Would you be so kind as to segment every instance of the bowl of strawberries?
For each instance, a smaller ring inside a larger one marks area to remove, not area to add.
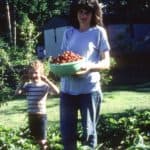
[[[66,51],[65,51],[60,55],[59,55],[56,57],[51,57],[50,60],[50,71],[54,73],[55,75],[60,76],[69,76],[74,74],[78,71],[80,70],[81,66],[82,66],[84,61],[83,57],[78,54],[68,50]]]

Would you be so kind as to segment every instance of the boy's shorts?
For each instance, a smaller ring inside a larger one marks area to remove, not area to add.
[[[31,136],[32,136],[37,140],[42,140],[46,139],[46,134],[47,130],[46,132],[47,124],[47,115],[45,114],[29,114],[29,127]]]

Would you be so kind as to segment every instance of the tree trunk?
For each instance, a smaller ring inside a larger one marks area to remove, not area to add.
[[[13,43],[15,49],[16,47],[16,7],[13,3]]]
[[[10,12],[8,0],[6,0],[6,15],[7,19],[8,31],[8,35],[10,44],[12,44],[12,40],[13,42],[12,38],[12,34],[11,23]]]

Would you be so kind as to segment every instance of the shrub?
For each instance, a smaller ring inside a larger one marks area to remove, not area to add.
[[[98,131],[99,143],[103,143],[102,144],[106,149],[109,148],[118,149],[123,150],[121,149],[126,149],[131,146],[135,144],[134,141],[137,137],[142,136],[146,143],[150,140],[149,132],[150,128],[150,113],[148,110],[142,111],[131,110],[127,110],[127,111],[121,114],[114,114],[102,115],[98,124]]]
[[[3,150],[7,149],[14,150],[25,149],[23,150],[28,149],[36,150],[38,149],[38,145],[34,142],[32,138],[28,136],[29,135],[25,133],[28,132],[26,128],[14,129],[7,128],[3,127],[0,126],[0,149]]]
[[[101,115],[101,117],[98,123],[97,132],[98,130],[98,146],[97,150],[104,149],[121,150],[125,149],[130,150],[140,149],[145,150],[149,150],[150,148],[150,137],[149,133],[150,129],[150,114],[149,110],[138,111],[132,110],[127,110],[126,112],[118,114],[111,114]],[[29,131],[27,127],[25,126],[18,129],[9,129],[0,126],[0,149],[9,149],[13,150],[18,149],[29,149],[36,150],[39,146],[34,142],[33,138],[29,135]],[[61,138],[59,125],[56,123],[50,123],[50,124],[47,131],[48,135],[47,134],[48,144],[51,149],[58,150],[63,150],[63,148]],[[79,123],[78,130],[79,139],[78,144],[78,148],[79,150],[83,150],[83,146],[81,144],[80,140],[82,136],[82,132],[80,124]]]

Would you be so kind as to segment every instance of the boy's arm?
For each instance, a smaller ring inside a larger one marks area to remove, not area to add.
[[[19,95],[23,93],[23,87],[25,83],[21,83],[17,88],[15,91],[15,95]]]
[[[48,84],[53,90],[56,94],[59,94],[60,92],[58,87],[51,81],[45,76],[42,76],[42,80]]]

